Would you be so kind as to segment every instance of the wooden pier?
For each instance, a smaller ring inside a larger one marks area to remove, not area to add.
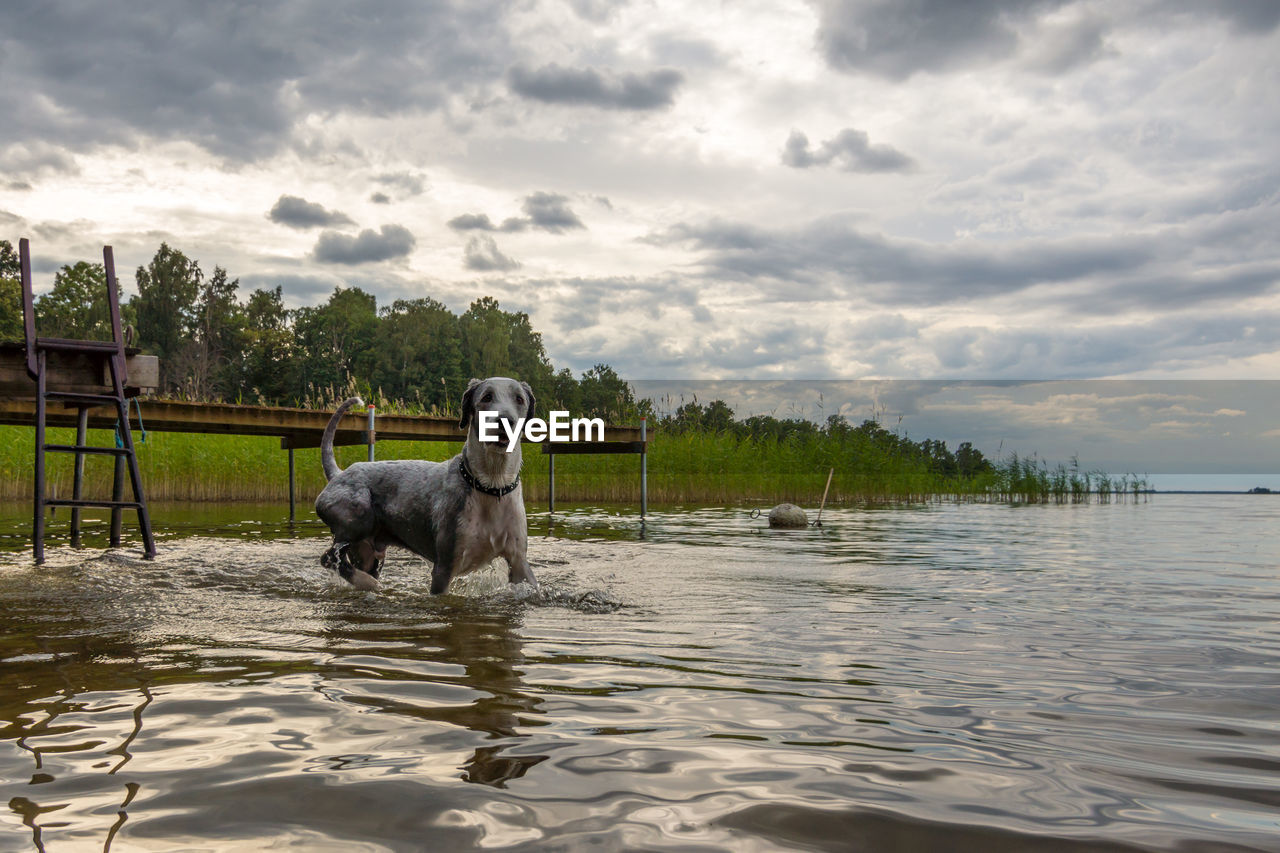
[[[280,437],[281,448],[289,453],[290,491],[290,519],[297,517],[293,450],[317,447],[332,412],[295,408],[219,403],[200,403],[139,397],[138,402],[147,431],[268,436]],[[371,432],[368,411],[348,411],[335,437],[335,445],[370,445],[371,456],[377,440],[430,441],[463,441],[456,418],[386,414],[378,414]],[[541,452],[550,456],[550,510],[555,511],[555,455],[631,453],[641,456],[641,517],[647,513],[647,441],[644,427],[606,426],[603,442],[541,442]],[[0,344],[0,424],[30,426],[35,423],[34,383],[26,376],[22,345]],[[91,392],[102,384],[88,363],[70,359],[60,362],[52,380],[60,389]],[[128,357],[131,396],[153,391],[158,381],[158,359],[130,351]],[[75,407],[48,405],[45,422],[52,427],[77,427],[79,414]],[[116,417],[105,412],[90,411],[87,426],[94,429],[115,429]]]

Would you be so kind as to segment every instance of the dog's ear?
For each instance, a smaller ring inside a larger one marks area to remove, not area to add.
[[[481,383],[480,379],[472,378],[469,382],[462,398],[459,428],[466,432],[474,415],[475,410],[474,395],[476,390]]]
[[[528,403],[527,407],[526,420],[533,418],[535,413],[535,397],[529,384],[521,380],[520,385],[526,397]]]

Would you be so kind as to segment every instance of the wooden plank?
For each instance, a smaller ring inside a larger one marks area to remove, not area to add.
[[[144,399],[140,402],[147,431],[255,435],[289,438],[294,447],[317,446],[332,412],[291,408]],[[376,420],[376,438],[382,441],[393,440],[462,441],[464,437],[454,418],[398,415],[379,415]],[[34,423],[35,403],[31,400],[0,399],[0,424],[30,425]],[[367,415],[365,411],[351,411],[344,418],[335,443],[366,444]],[[48,426],[76,426],[77,409],[49,401],[47,420]],[[116,415],[108,408],[90,410],[89,426],[94,429],[113,428]],[[606,441],[632,441],[639,436],[638,428],[607,426],[605,432]],[[136,423],[136,410],[130,407]]]

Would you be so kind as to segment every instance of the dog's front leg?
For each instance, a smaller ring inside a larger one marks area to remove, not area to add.
[[[455,550],[453,537],[448,535],[442,535],[436,537],[435,550],[435,557],[432,570],[431,594],[436,595],[446,592],[455,569]]]
[[[442,594],[447,591],[452,575],[452,566],[446,564],[442,562],[438,562],[433,565],[432,573],[431,594],[436,595]]]
[[[526,552],[522,549],[513,553],[503,555],[509,567],[508,578],[510,584],[527,583],[536,589],[538,585],[537,581],[528,562]]]

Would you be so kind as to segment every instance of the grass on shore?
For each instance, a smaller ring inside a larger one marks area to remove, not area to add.
[[[819,436],[778,442],[710,433],[658,434],[652,437],[648,457],[648,495],[654,503],[775,503],[783,500],[814,507],[821,499],[828,469],[834,468],[829,503],[965,500],[1040,503],[1137,499],[1148,488],[1145,479],[1128,474],[1119,478],[1060,464],[1053,468],[1033,458],[1010,457],[996,462],[993,469],[970,478],[946,477],[930,472],[923,461],[886,452],[874,445]],[[288,459],[277,438],[267,437],[150,432],[137,450],[148,500],[274,502],[288,499]],[[636,503],[640,495],[639,458],[633,455],[559,456],[556,487],[558,501]],[[34,428],[0,425],[0,500],[29,500],[32,495]],[[378,442],[376,458],[445,460],[460,451],[461,442]],[[317,448],[295,451],[298,502],[307,506],[325,485]],[[548,495],[548,460],[535,445],[525,445],[525,499],[546,502]],[[110,497],[113,465],[109,455],[85,457],[84,497]],[[71,496],[74,458],[69,454],[47,454],[49,495]],[[366,458],[366,446],[337,447],[336,456],[343,467]],[[49,429],[48,443],[74,443],[74,429]],[[113,445],[113,432],[92,430],[89,444]]]

